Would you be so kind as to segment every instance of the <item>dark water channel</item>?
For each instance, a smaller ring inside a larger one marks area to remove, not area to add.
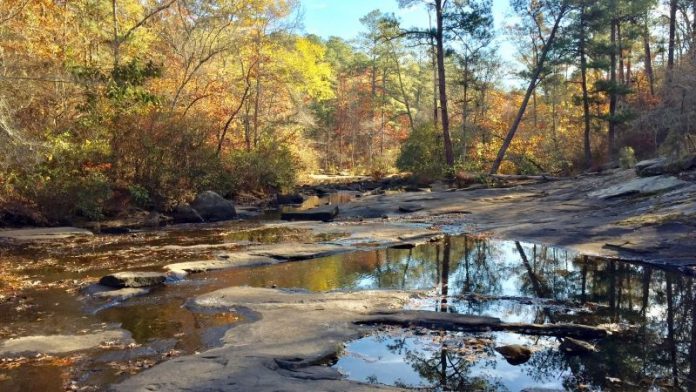
[[[137,343],[131,347],[102,348],[86,352],[68,363],[39,361],[16,364],[0,363],[0,391],[65,390],[66,385],[90,386],[97,390],[169,357],[201,351],[218,344],[223,332],[244,319],[234,314],[195,314],[182,306],[188,298],[225,287],[236,286],[299,288],[315,291],[384,289],[423,290],[426,294],[408,306],[415,309],[499,317],[506,322],[547,323],[612,324],[614,329],[632,325],[632,331],[592,342],[599,352],[577,356],[561,353],[558,338],[528,336],[503,332],[475,334],[428,332],[386,328],[347,345],[345,353],[334,366],[351,379],[373,383],[438,390],[532,390],[538,388],[569,390],[695,390],[688,380],[696,378],[696,351],[693,326],[696,315],[696,293],[692,278],[638,265],[581,256],[553,248],[514,242],[488,240],[461,236],[411,249],[381,249],[264,267],[236,269],[190,276],[187,280],[152,290],[149,294],[119,303],[96,302],[82,295],[57,289],[22,293],[34,299],[28,312],[1,304],[0,337],[78,333],[123,327]],[[492,348],[512,343],[528,345],[534,351],[530,360],[522,365],[511,366]],[[282,237],[272,237],[268,242],[283,241]]]

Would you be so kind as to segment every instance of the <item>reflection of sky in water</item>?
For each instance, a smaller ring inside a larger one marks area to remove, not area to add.
[[[401,385],[411,387],[438,387],[440,371],[441,345],[436,343],[428,336],[414,336],[404,337],[392,332],[383,332],[375,336],[369,336],[352,342],[347,346],[346,353],[335,366],[350,379],[366,382],[375,382],[391,385]],[[496,390],[516,391],[535,388],[562,389],[564,380],[572,376],[570,369],[559,368],[550,373],[540,374],[530,371],[534,364],[534,356],[544,356],[546,351],[555,349],[559,344],[554,338],[544,337],[528,337],[502,332],[489,334],[496,346],[515,344],[524,344],[536,347],[539,351],[534,353],[529,363],[518,366],[510,365],[502,356],[492,351],[478,355],[478,358],[455,369],[453,364],[458,362],[448,360],[448,367],[446,371],[449,377],[457,373],[467,380],[482,379],[495,386]],[[425,371],[415,365],[421,361],[431,361],[434,365]]]

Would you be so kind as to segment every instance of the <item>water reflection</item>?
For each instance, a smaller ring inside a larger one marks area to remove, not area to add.
[[[396,355],[404,367],[399,372],[415,371],[418,380],[408,385],[437,387],[444,390],[471,389],[515,390],[527,387],[550,387],[571,389],[619,387],[640,390],[671,388],[679,390],[695,390],[696,350],[693,325],[696,313],[692,278],[643,266],[576,255],[562,250],[516,242],[489,241],[453,237],[441,244],[416,249],[407,255],[386,260],[361,280],[364,288],[434,288],[434,295],[416,306],[422,309],[499,317],[504,320],[535,323],[630,324],[638,327],[632,334],[607,338],[597,342],[599,353],[583,356],[567,356],[558,351],[559,339],[536,339],[528,344],[537,350],[527,364],[504,371],[501,381],[491,370],[509,367],[501,357],[468,358],[451,344],[463,341],[448,334],[404,338],[392,332],[378,339],[372,337],[350,344],[348,351],[360,355],[365,345],[380,351],[376,358]],[[370,365],[375,374],[355,376],[356,379],[399,385],[392,374],[384,374],[383,360]],[[519,342],[529,338],[511,335],[491,334],[492,346]],[[345,358],[337,365],[353,377],[360,367]],[[402,271],[401,280],[393,279],[394,271]],[[438,350],[432,350],[432,340],[437,342]],[[509,383],[510,378],[522,381]]]

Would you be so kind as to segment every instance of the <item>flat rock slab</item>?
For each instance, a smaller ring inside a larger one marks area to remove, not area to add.
[[[38,241],[62,239],[79,236],[93,236],[93,233],[89,230],[72,227],[56,227],[54,228],[38,228],[28,229],[6,230],[0,230],[0,239],[7,239],[19,241]]]
[[[589,193],[589,196],[594,198],[607,199],[637,194],[653,194],[668,191],[689,185],[689,183],[672,176],[654,176],[656,177],[637,178],[627,182]]]
[[[165,266],[165,269],[177,273],[196,273],[233,268],[257,266],[275,264],[278,260],[261,255],[243,252],[241,253],[225,253],[218,256],[218,259],[186,262],[172,264]]]
[[[162,284],[166,281],[167,275],[162,272],[121,272],[113,274],[107,275],[101,278],[99,282],[102,285],[115,288],[138,288],[154,286]]]
[[[292,221],[318,221],[329,222],[334,220],[338,216],[339,212],[338,206],[325,206],[303,211],[299,211],[283,212],[281,216],[281,220]]]
[[[337,352],[344,342],[361,337],[365,328],[352,323],[356,319],[377,310],[393,310],[402,308],[413,295],[409,293],[392,291],[312,293],[244,287],[232,287],[205,294],[189,302],[186,306],[214,311],[227,311],[231,308],[258,314],[253,322],[241,323],[226,333],[223,339],[224,346],[195,355],[179,357],[153,367],[111,388],[117,391],[269,391],[303,392],[310,391],[353,391],[398,390],[402,389],[345,380],[337,370],[325,365],[332,358],[336,358]]]
[[[288,243],[286,244],[280,244],[256,247],[249,250],[249,253],[253,255],[269,257],[282,260],[299,260],[316,258],[329,256],[356,250],[352,247],[330,244],[324,244],[320,243],[314,244],[308,244]]]
[[[51,354],[49,355],[63,354],[95,348],[104,343],[109,343],[114,342],[128,344],[132,342],[129,332],[122,331],[106,331],[97,333],[82,335],[62,335],[32,336],[16,338],[3,341],[0,345],[0,357],[33,354]]]

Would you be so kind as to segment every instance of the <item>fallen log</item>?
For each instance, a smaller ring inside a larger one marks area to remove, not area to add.
[[[426,311],[399,311],[397,312],[388,312],[376,313],[365,319],[355,322],[360,325],[389,325],[407,328],[417,327],[435,330],[466,332],[506,331],[529,335],[544,336],[569,337],[581,339],[593,339],[606,337],[612,333],[606,329],[593,326],[574,324],[543,324],[509,323],[504,322],[498,318]]]

